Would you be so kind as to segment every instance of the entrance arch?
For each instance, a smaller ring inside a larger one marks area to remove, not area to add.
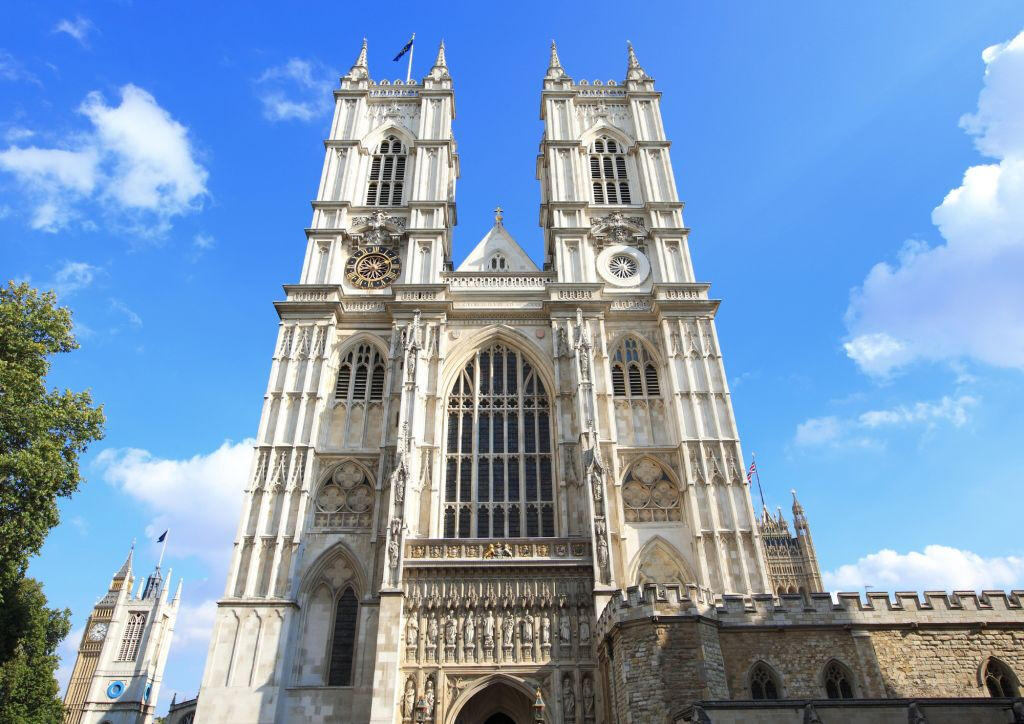
[[[449,721],[453,724],[530,724],[534,721],[532,708],[533,699],[524,683],[504,677],[495,677],[463,695],[461,703],[457,702],[453,716]]]

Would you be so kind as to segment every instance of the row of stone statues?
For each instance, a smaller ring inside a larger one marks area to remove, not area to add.
[[[428,659],[433,659],[435,650],[445,650],[444,660],[476,661],[478,643],[485,659],[499,660],[500,651],[505,650],[504,660],[510,660],[517,642],[524,649],[532,649],[537,642],[545,654],[549,654],[553,643],[553,637],[557,637],[559,648],[568,653],[572,647],[574,630],[582,653],[589,648],[591,637],[590,614],[583,608],[575,617],[566,609],[553,615],[547,612],[521,611],[496,612],[491,610],[479,614],[471,612],[460,617],[452,612],[426,616],[422,622],[417,612],[409,612],[405,630],[405,639],[408,660],[419,660],[419,643],[422,638]],[[460,645],[464,652],[461,657],[455,653]],[[436,658],[442,658],[439,651]]]

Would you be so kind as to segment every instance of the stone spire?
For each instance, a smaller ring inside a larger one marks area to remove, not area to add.
[[[135,543],[133,542],[128,555],[121,567],[114,575],[114,580],[123,579],[131,575],[132,570],[134,549]]]
[[[641,81],[649,79],[649,77],[641,66],[635,52],[631,42],[627,40],[628,53],[627,80]]]
[[[368,79],[369,75],[367,56],[367,41],[364,36],[360,52],[355,62],[349,71],[346,77],[352,80],[361,80]]]
[[[434,67],[447,68],[445,52],[445,43],[443,38],[440,43],[437,55],[435,62]]]
[[[450,77],[448,67],[446,62],[445,47],[443,38],[440,43],[436,59],[434,64],[428,76],[437,82]]]
[[[549,67],[545,77],[546,79],[559,80],[567,76],[560,62],[555,41],[553,39],[551,42]]]

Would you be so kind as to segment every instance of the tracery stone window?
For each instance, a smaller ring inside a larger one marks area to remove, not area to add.
[[[555,535],[550,400],[538,375],[520,352],[503,344],[498,343],[479,350],[460,373],[451,390],[447,403],[447,417],[443,535],[449,538],[549,537]]]
[[[146,619],[146,612],[135,612],[129,614],[116,661],[126,662],[135,661],[145,625]]]
[[[335,399],[350,403],[354,401],[377,401],[383,398],[386,368],[382,354],[372,344],[363,343],[351,350],[345,357],[339,367],[335,390]]]
[[[366,202],[366,206],[398,206],[402,203],[403,186],[406,164],[406,151],[402,142],[394,136],[389,136],[382,140],[371,161]]]
[[[348,587],[340,597],[336,605],[330,657],[330,662],[328,678],[328,686],[351,686],[355,646],[356,625],[358,617],[358,601],[352,588]]]
[[[625,149],[621,143],[605,135],[594,141],[591,150],[590,161],[594,204],[620,205],[632,203],[625,155]]]
[[[366,528],[370,525],[374,497],[373,486],[365,471],[354,462],[348,461],[335,467],[320,488],[315,498],[314,527],[320,529]]]
[[[848,669],[837,661],[831,661],[826,667],[824,673],[824,688],[829,699],[850,699],[854,697],[853,680],[852,675]]]
[[[750,675],[750,684],[751,698],[755,700],[775,700],[780,698],[780,687],[776,677],[772,669],[766,663],[760,662],[752,668]]]
[[[626,477],[622,490],[625,520],[629,522],[649,522],[681,520],[681,496],[678,488],[660,464],[646,457],[631,467]]]
[[[985,685],[992,697],[1019,697],[1019,691],[1015,677],[1008,667],[1000,661],[991,657],[986,664],[984,674]]]
[[[613,352],[611,369],[613,396],[623,398],[648,398],[661,396],[657,367],[643,344],[633,337],[626,337]]]

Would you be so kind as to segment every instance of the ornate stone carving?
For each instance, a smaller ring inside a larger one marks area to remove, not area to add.
[[[361,467],[351,461],[340,464],[334,468],[330,476],[317,493],[314,503],[314,527],[324,529],[349,528],[364,528],[370,525],[374,495],[372,486]],[[296,465],[301,464],[297,457]]]
[[[599,250],[606,245],[615,244],[633,246],[638,246],[642,244],[648,233],[642,217],[626,217],[622,212],[616,211],[602,217],[591,220],[591,235]]]
[[[378,210],[373,212],[368,216],[357,216],[352,219],[352,228],[368,227],[364,232],[352,234],[361,246],[385,246],[392,245],[398,241],[406,226],[406,221],[403,217],[390,216],[384,211]]]

